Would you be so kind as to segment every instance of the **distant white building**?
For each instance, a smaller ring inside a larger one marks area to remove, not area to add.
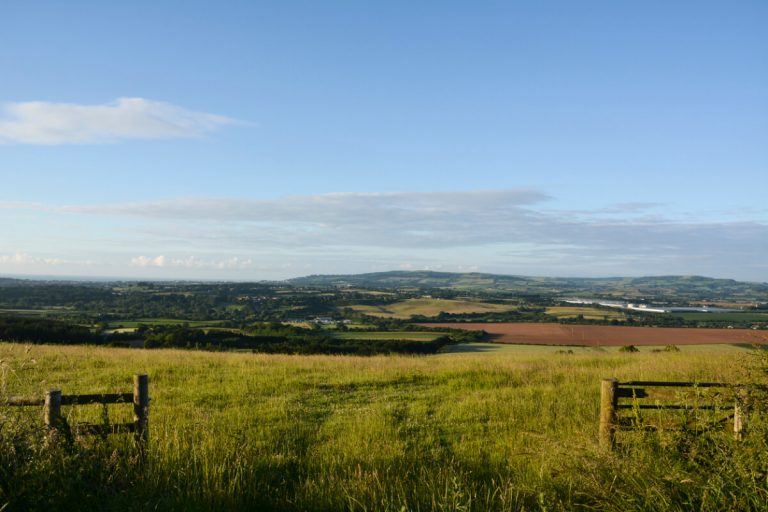
[[[644,304],[634,305],[636,304],[629,303],[627,305],[627,309],[645,312],[662,313],[666,313],[670,312],[667,309],[650,307]]]

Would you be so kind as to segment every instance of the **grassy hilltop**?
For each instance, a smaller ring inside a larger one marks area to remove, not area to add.
[[[426,357],[381,356],[373,357],[288,356],[163,350],[151,351],[88,347],[0,344],[0,390],[3,395],[39,395],[49,388],[61,388],[64,393],[126,392],[132,373],[147,372],[151,378],[150,449],[145,467],[136,466],[127,437],[63,440],[52,448],[42,439],[39,409],[13,409],[0,405],[0,510],[88,509],[117,510],[415,510],[764,510],[767,505],[764,423],[755,413],[749,418],[750,435],[739,444],[726,433],[697,435],[692,431],[663,434],[634,432],[623,435],[618,452],[606,453],[596,445],[600,378],[744,381],[751,378],[747,372],[748,350],[727,347],[683,348],[681,352],[620,353],[614,350],[575,349],[573,355],[551,348],[467,346],[474,351]],[[71,424],[84,419],[100,422],[101,407],[63,408]],[[112,422],[129,420],[130,406],[110,406]]]

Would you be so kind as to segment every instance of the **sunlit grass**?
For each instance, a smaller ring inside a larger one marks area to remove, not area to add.
[[[333,337],[338,339],[355,340],[402,340],[425,341],[432,341],[440,337],[445,335],[445,333],[437,332],[411,331],[348,331],[346,332],[334,332]]]
[[[422,315],[428,317],[435,316],[442,312],[455,314],[464,313],[479,313],[504,312],[516,309],[514,305],[490,303],[478,301],[446,299],[420,298],[414,298],[383,305],[356,305],[348,306],[353,310],[367,315],[386,318],[392,318],[407,319],[414,315]]]
[[[66,393],[129,392],[133,373],[150,374],[150,451],[144,470],[116,464],[110,490],[98,503],[107,508],[230,510],[507,510],[591,507],[604,510],[657,509],[685,510],[692,505],[718,509],[734,496],[717,496],[713,479],[667,449],[639,444],[631,458],[603,453],[596,444],[600,378],[736,381],[742,379],[746,351],[736,348],[624,354],[611,350],[575,349],[573,355],[551,347],[506,347],[498,352],[452,353],[428,357],[289,356],[162,350],[142,350],[0,344],[2,394],[39,395],[54,387]],[[101,409],[96,405],[82,410],[63,408],[70,421],[98,421]],[[110,406],[111,421],[129,421],[130,406]],[[762,502],[760,494],[750,489],[746,508]],[[6,418],[19,412],[0,407]],[[65,492],[60,501],[78,499]],[[126,436],[113,442],[129,444]]]
[[[575,318],[580,315],[585,319],[594,320],[610,320],[614,319],[621,320],[626,320],[626,315],[621,311],[613,309],[610,310],[593,307],[573,306],[556,306],[546,308],[545,313],[558,318]]]

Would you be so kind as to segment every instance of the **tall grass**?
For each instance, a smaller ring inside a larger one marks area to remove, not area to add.
[[[763,377],[748,374],[746,351],[733,349],[628,354],[577,349],[571,356],[544,349],[421,357],[386,356],[370,357],[293,356],[14,345],[0,343],[0,393],[38,395],[53,387],[66,393],[128,392],[132,373],[150,374],[150,448],[144,465],[138,464],[128,435],[107,439],[71,437],[51,444],[40,427],[40,410],[0,407],[0,510],[95,508],[106,510],[354,510],[358,511],[445,510],[764,510],[768,504],[768,461],[762,417],[755,411],[745,440],[739,444],[726,434],[697,435],[689,431],[662,435],[637,431],[623,436],[619,450],[607,454],[596,445],[600,378],[739,381]],[[100,421],[102,410],[96,406],[63,409],[71,426],[81,421]],[[130,406],[110,406],[111,421],[129,421]]]

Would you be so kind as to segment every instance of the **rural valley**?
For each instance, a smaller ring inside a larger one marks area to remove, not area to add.
[[[600,281],[396,272],[365,276],[311,277],[282,282],[236,283],[150,282],[73,282],[0,279],[0,415],[3,419],[0,494],[8,510],[85,506],[102,509],[227,510],[532,510],[571,509],[760,510],[768,492],[761,469],[768,424],[762,394],[767,360],[760,346],[768,343],[768,285],[685,277]],[[131,409],[119,405],[63,406],[67,434],[52,443],[34,407],[10,407],[14,396],[42,396],[53,387],[65,394],[114,393],[129,388],[132,374],[150,376],[149,442],[139,461],[131,435],[87,436],[83,426],[131,420]],[[694,388],[661,398],[686,405],[682,411],[635,412],[609,452],[597,442],[601,382],[610,376],[625,381],[725,382],[745,386],[715,393]],[[702,303],[728,312],[657,313],[569,303],[567,297],[582,294],[686,307]],[[736,400],[742,405],[748,434],[737,442],[727,413]],[[698,404],[715,402],[714,412]]]
[[[0,512],[768,512],[768,0],[622,0],[479,1],[211,0],[178,1],[0,0]]]

